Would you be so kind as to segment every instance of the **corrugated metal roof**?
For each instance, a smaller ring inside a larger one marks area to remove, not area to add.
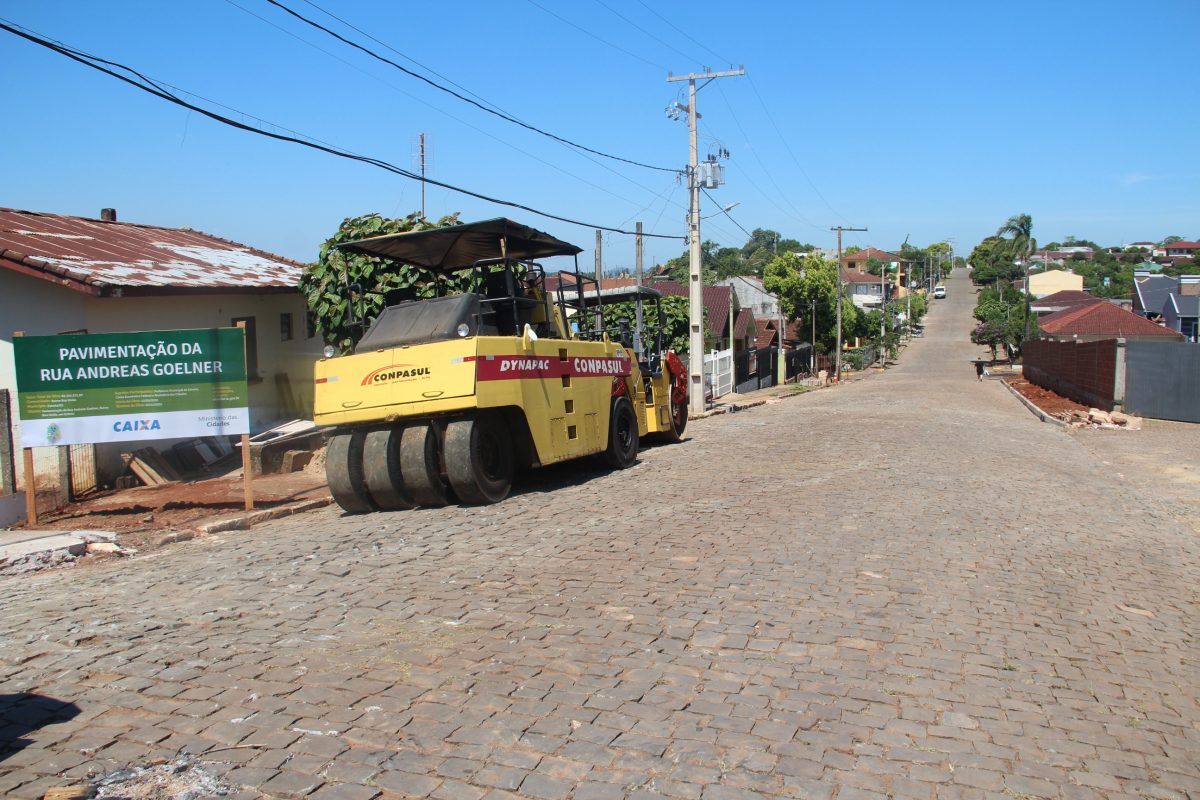
[[[190,229],[178,229],[0,208],[0,266],[40,272],[96,288],[197,289],[296,288],[303,270],[303,264]]]

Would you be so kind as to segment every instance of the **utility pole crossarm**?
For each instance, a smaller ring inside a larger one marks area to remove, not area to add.
[[[676,76],[668,72],[667,82],[687,81],[691,81],[724,77],[743,76],[745,73],[744,65],[740,65],[737,70],[733,70],[717,72],[706,70],[701,73],[690,73],[687,75]]]

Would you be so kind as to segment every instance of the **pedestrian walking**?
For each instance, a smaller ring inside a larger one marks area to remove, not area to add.
[[[977,380],[981,381],[985,373],[985,366],[983,360],[977,360],[974,362],[977,376]]]

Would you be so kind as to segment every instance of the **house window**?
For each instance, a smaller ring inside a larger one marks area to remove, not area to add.
[[[248,380],[253,381],[258,379],[258,361],[255,316],[231,318],[231,326],[237,327],[239,323],[244,323],[245,332],[246,370]]]
[[[311,339],[315,337],[317,332],[317,320],[315,312],[309,309],[306,313],[306,338]]]
[[[293,316],[291,312],[284,312],[280,314],[280,325],[281,341],[291,341],[293,338]]]

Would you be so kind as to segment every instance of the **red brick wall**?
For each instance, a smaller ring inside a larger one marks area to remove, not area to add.
[[[1113,339],[1082,343],[1039,340],[1027,342],[1022,349],[1024,377],[1030,382],[1086,405],[1112,411],[1114,404],[1116,371],[1117,341]]]

